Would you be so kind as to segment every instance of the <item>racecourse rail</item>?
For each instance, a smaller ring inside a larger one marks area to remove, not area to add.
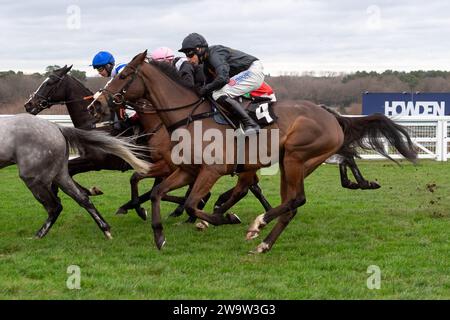
[[[450,116],[423,116],[419,117],[409,116],[407,117],[396,117],[390,118],[395,122],[404,126],[408,129],[412,139],[419,149],[419,159],[433,159],[437,161],[448,161],[450,158]],[[64,126],[73,126],[69,115],[38,115],[39,117]],[[383,159],[382,156],[374,152],[366,151],[362,151],[360,156],[364,159]],[[400,158],[402,157],[386,144],[386,149],[393,158]],[[0,115],[0,117],[8,117],[13,115]]]

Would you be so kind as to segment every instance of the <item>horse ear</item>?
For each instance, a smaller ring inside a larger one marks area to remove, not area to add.
[[[65,65],[60,69],[59,70],[61,71],[61,75],[63,75],[67,73],[69,70],[70,72],[70,70],[72,66],[68,67],[69,66]]]
[[[71,69],[72,69],[73,65],[68,66],[70,67],[66,67],[68,73]]]
[[[138,54],[131,60],[130,64],[132,63],[137,65],[141,63],[146,60],[147,54],[147,50],[146,50],[143,52]]]
[[[147,51],[149,50],[146,50],[140,54],[140,58],[139,56],[141,62],[143,62],[147,57]]]

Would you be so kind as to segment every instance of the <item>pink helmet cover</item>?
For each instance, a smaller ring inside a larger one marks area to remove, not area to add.
[[[152,60],[158,61],[167,60],[173,60],[174,58],[174,54],[173,50],[167,47],[159,47],[152,52],[150,56]]]

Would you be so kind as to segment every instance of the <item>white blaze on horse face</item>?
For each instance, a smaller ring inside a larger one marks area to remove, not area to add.
[[[49,77],[47,77],[40,85],[30,96],[30,97],[26,103],[26,104],[30,102],[37,93],[41,89],[43,85],[49,81]]]
[[[93,97],[94,98],[94,102],[98,99],[101,94],[101,92],[99,91],[95,93]]]

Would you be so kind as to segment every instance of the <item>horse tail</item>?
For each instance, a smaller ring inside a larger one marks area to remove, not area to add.
[[[146,147],[137,146],[129,142],[122,138],[113,137],[103,132],[82,130],[75,128],[58,126],[63,135],[68,143],[70,148],[80,151],[86,146],[99,151],[112,154],[122,159],[132,166],[134,170],[141,174],[145,174],[151,169],[151,164],[138,158],[139,151],[148,151]]]
[[[412,141],[406,128],[396,123],[384,115],[377,113],[372,115],[359,117],[343,117],[336,112],[326,107],[322,106],[336,117],[344,133],[344,137],[343,150],[354,150],[358,147],[367,150],[373,150],[394,162],[399,163],[391,157],[389,155],[384,147],[383,140],[385,139],[404,157],[411,162],[415,163],[417,159],[417,150]]]

